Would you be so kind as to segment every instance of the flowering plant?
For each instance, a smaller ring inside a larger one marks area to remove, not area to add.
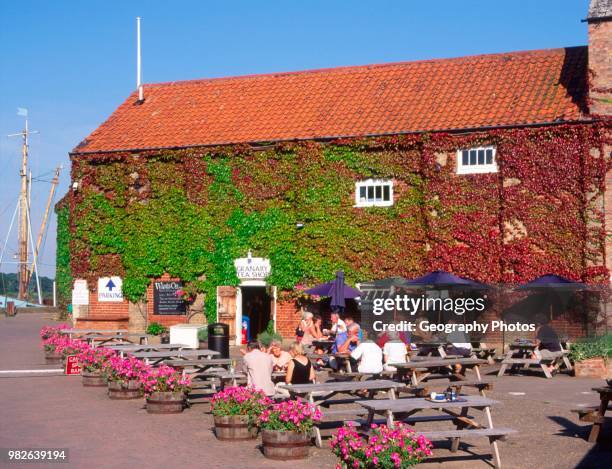
[[[349,469],[406,468],[416,465],[432,454],[432,443],[422,435],[417,435],[413,429],[402,423],[396,423],[394,427],[372,425],[372,432],[367,440],[362,439],[351,425],[339,429],[330,442],[333,453],[340,458],[340,462],[335,468]]]
[[[180,289],[176,291],[176,296],[180,298],[184,301],[190,303],[194,302],[199,291],[196,285],[191,283],[186,284]]]
[[[321,412],[310,404],[295,400],[288,400],[274,405],[270,408],[263,411],[259,417],[259,425],[262,429],[284,431],[291,431],[303,433],[309,431],[315,423],[321,421]]]
[[[150,394],[156,392],[179,392],[187,394],[191,389],[191,377],[187,375],[184,376],[173,368],[166,365],[162,365],[156,368],[147,368],[143,373],[141,377],[144,387],[145,394]]]
[[[62,335],[61,330],[69,328],[67,324],[61,324],[58,326],[43,326],[40,331],[40,336],[43,341],[52,337]]]
[[[106,363],[104,364],[102,369],[104,373],[109,381],[121,381],[138,380],[142,381],[142,377],[146,374],[150,367],[140,360],[133,357],[123,358],[117,355],[110,357]]]
[[[62,334],[54,334],[56,335],[51,335],[47,338],[43,340],[43,346],[45,351],[50,352],[54,352],[65,356],[79,353],[89,347],[86,342],[71,339],[67,336]]]
[[[249,424],[253,425],[262,412],[274,402],[262,392],[251,387],[240,387],[230,387],[213,395],[211,402],[211,409],[214,416],[245,415],[249,417]]]
[[[117,355],[114,351],[103,347],[95,348],[89,347],[83,350],[82,350],[78,357],[79,362],[85,371],[90,372],[97,372],[102,370],[111,357]]]

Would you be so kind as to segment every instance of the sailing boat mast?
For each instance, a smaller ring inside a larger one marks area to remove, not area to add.
[[[30,134],[38,132],[29,130],[27,109],[19,108],[18,115],[25,117],[25,121],[24,130],[17,134],[12,134],[8,137],[17,136],[22,136],[22,160],[20,173],[21,181],[21,185],[19,203],[18,251],[19,259],[19,284],[18,299],[26,300],[28,285],[28,235],[29,231],[28,220],[29,201],[28,198],[29,190],[27,166],[28,162],[28,138]]]

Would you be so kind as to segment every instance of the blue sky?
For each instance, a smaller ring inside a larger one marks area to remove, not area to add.
[[[582,45],[587,43],[586,25],[580,22],[586,15],[589,0],[447,0],[361,1],[357,0],[283,1],[231,1],[184,0],[164,1],[29,0],[0,3],[0,243],[4,242],[19,188],[19,141],[5,136],[21,129],[24,121],[16,115],[16,107],[28,107],[30,114],[30,127],[41,132],[31,138],[31,160],[34,177],[48,173],[61,163],[64,167],[59,192],[60,197],[67,191],[69,178],[68,152],[102,122],[135,89],[135,16],[142,16],[143,60],[143,78],[145,83],[349,65],[425,59],[522,50]],[[32,189],[33,221],[36,234],[49,189],[49,183],[39,182]],[[55,240],[55,221],[53,217],[40,272],[54,276]],[[12,236],[9,242],[9,261],[17,246]],[[2,271],[14,271],[14,265],[2,265]]]

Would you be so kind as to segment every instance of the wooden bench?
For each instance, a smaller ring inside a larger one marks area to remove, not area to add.
[[[482,396],[485,396],[484,392],[489,391],[493,389],[493,383],[489,381],[480,381],[476,380],[474,381],[455,381],[448,383],[433,383],[421,384],[415,387],[407,387],[406,391],[411,393],[418,397],[427,397],[432,390],[442,389],[442,390],[450,386],[457,388],[457,392],[459,393],[462,387],[473,387],[477,389]]]
[[[504,441],[508,435],[516,433],[518,431],[508,428],[479,428],[477,429],[449,430],[435,431],[419,431],[420,434],[431,440],[438,440],[450,438],[460,438],[462,439],[476,437],[488,437],[490,442],[498,440]],[[452,447],[450,452],[454,452]]]
[[[571,412],[578,414],[580,422],[581,421],[592,423],[604,423],[606,417],[601,417],[599,414],[599,406],[591,406],[582,408],[572,409]],[[612,406],[608,406],[607,410],[612,410]]]
[[[327,375],[332,379],[340,381],[362,381],[368,379],[373,379],[390,378],[394,376],[396,372],[389,370],[384,370],[379,373],[371,373],[349,372],[331,372]]]

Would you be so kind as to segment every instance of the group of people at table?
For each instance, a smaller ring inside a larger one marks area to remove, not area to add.
[[[248,385],[261,389],[268,395],[288,394],[285,389],[273,383],[272,372],[285,372],[284,383],[278,384],[303,384],[314,383],[316,379],[315,370],[327,367],[334,371],[338,371],[342,365],[339,353],[343,360],[349,360],[352,369],[364,374],[376,374],[386,371],[396,371],[394,364],[406,363],[410,348],[409,337],[393,332],[387,332],[377,337],[376,341],[367,338],[358,323],[349,315],[341,319],[338,313],[331,313],[331,329],[322,329],[322,318],[306,311],[296,330],[296,341],[292,343],[288,351],[283,350],[280,342],[274,340],[267,349],[256,341],[249,342],[245,350],[241,350],[243,355],[242,370],[246,373]],[[454,352],[468,357],[471,352],[471,344],[463,337],[450,338]],[[321,346],[321,341],[331,341],[330,353]],[[306,351],[312,351],[309,358]]]

